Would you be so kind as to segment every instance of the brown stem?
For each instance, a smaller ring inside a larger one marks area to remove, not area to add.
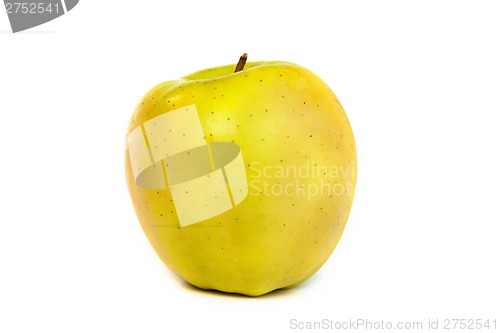
[[[246,65],[247,57],[248,57],[247,53],[244,53],[240,58],[235,68],[234,73],[238,72],[244,69],[245,63]]]

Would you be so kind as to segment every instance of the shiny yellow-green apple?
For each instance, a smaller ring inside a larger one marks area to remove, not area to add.
[[[138,218],[147,237],[162,260],[172,271],[193,285],[205,289],[256,296],[278,289],[295,286],[308,279],[323,265],[337,245],[346,224],[353,200],[357,170],[356,148],[352,130],[346,114],[334,93],[319,77],[299,65],[282,61],[248,62],[242,71],[234,72],[235,64],[202,70],[178,79],[159,84],[146,93],[135,109],[128,127],[125,163],[128,188]]]

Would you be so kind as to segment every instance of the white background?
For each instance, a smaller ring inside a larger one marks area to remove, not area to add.
[[[423,321],[426,328],[428,319],[495,319],[500,327],[499,248],[500,221],[499,202],[500,29],[499,6],[497,1],[152,1],[81,1],[72,11],[58,19],[20,34],[11,34],[6,14],[0,13],[0,299],[0,332],[267,332],[292,332],[291,319],[303,322],[324,320]],[[123,169],[124,134],[129,117],[138,101],[153,85],[207,67],[236,62],[242,52],[248,52],[251,60],[287,60],[304,65],[323,78],[335,91],[350,118],[358,145],[359,173],[357,192],[349,221],[339,245],[322,269],[304,285],[289,291],[279,291],[257,299],[196,290],[172,274],[157,257],[140,228],[128,196]]]

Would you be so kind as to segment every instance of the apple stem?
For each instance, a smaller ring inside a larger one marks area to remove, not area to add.
[[[240,58],[235,68],[234,73],[238,72],[244,69],[245,63],[246,65],[247,57],[248,57],[247,53],[244,53]]]

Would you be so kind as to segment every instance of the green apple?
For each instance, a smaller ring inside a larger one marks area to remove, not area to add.
[[[282,61],[245,62],[243,58],[236,70],[234,64],[199,71],[177,80],[167,81],[152,88],[138,104],[128,127],[125,163],[128,188],[138,218],[147,237],[162,260],[171,270],[193,285],[205,289],[256,296],[278,289],[296,286],[310,277],[324,264],[336,246],[345,227],[351,207],[356,183],[357,165],[355,142],[350,123],[337,97],[319,77],[299,65]]]

